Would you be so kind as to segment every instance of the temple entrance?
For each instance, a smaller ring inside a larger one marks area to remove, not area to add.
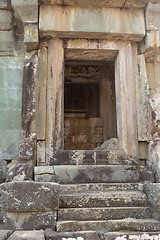
[[[94,150],[98,146],[99,146],[105,141],[111,138],[117,137],[116,109],[115,85],[114,62],[110,61],[102,61],[66,61],[64,71],[64,150]]]

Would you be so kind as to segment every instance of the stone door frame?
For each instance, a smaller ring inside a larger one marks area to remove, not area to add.
[[[133,159],[137,159],[138,155],[137,123],[136,110],[136,84],[133,61],[133,51],[132,44],[129,40],[124,42],[115,40],[98,40],[76,39],[65,39],[53,38],[49,40],[48,51],[48,72],[47,95],[47,103],[46,132],[46,163],[48,166],[58,153],[63,151],[63,138],[64,104],[64,63],[66,50],[71,53],[81,49],[82,51],[86,52],[91,50],[97,51],[97,56],[104,58],[110,54],[114,57],[115,71],[115,84],[116,98],[117,120],[117,132],[119,143],[119,148],[123,148]],[[83,60],[83,56],[81,56],[81,60]],[[71,54],[71,59],[74,54]],[[101,57],[99,54],[101,52]]]

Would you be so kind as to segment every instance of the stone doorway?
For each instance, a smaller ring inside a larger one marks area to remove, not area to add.
[[[70,150],[64,146],[65,139],[64,130],[64,108],[64,89],[69,84],[65,79],[66,70],[67,66],[73,68],[74,63],[95,63],[105,63],[109,68],[109,61],[113,69],[112,74],[114,75],[115,81],[111,81],[115,84],[115,91],[114,95],[115,101],[115,105],[109,110],[114,112],[114,114],[101,114],[103,108],[103,113],[106,113],[105,109],[104,102],[109,104],[109,100],[105,101],[100,97],[104,94],[99,94],[99,115],[102,120],[103,132],[103,139],[109,139],[116,136],[118,140],[119,149],[124,149],[127,154],[133,159],[137,159],[138,153],[137,127],[136,118],[136,107],[135,76],[135,71],[133,63],[133,48],[131,42],[127,42],[103,40],[71,39],[62,40],[62,39],[57,38],[50,40],[48,48],[48,68],[47,101],[46,136],[46,156],[47,164],[55,165],[58,164],[64,164],[64,161],[69,164],[68,158],[73,160],[73,155],[77,154],[73,148]],[[83,155],[89,154],[94,155],[94,150],[89,150],[85,149]],[[73,81],[68,88],[73,92],[75,83]],[[97,85],[100,93],[102,84],[99,83],[91,83]],[[107,116],[113,116],[107,121],[106,120]],[[104,122],[109,122],[105,126]],[[68,105],[65,110],[68,111]],[[86,84],[86,80],[82,85]],[[88,109],[80,109],[86,111]],[[87,151],[91,151],[90,153],[85,152]],[[102,89],[106,89],[103,86]]]
[[[102,61],[89,61],[66,61],[64,71],[64,150],[94,150],[98,146],[99,146],[105,141],[111,138],[117,137],[116,124],[117,126],[116,117],[116,106],[115,87],[114,66],[114,62]]]

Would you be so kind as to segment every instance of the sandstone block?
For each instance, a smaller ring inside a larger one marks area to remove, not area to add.
[[[38,0],[27,1],[19,0],[11,0],[14,11],[15,16],[24,23],[37,23],[38,21]]]
[[[146,18],[146,30],[156,30],[160,29],[159,15],[160,13],[160,3],[155,4],[150,2],[149,2],[146,8],[145,14]]]
[[[11,31],[0,31],[0,52],[9,52],[14,50],[14,41],[13,32]]]
[[[0,30],[6,30],[4,31],[8,30],[11,30],[12,28],[12,12],[8,10],[0,10]]]
[[[46,228],[45,233],[46,240],[62,240],[60,239],[67,240],[73,240],[71,239],[78,240],[100,240],[100,239],[97,234],[97,233],[93,231],[81,232],[74,232],[62,233],[58,233],[54,231],[51,229],[47,229]]]
[[[52,166],[43,166],[39,167],[35,167],[34,169],[35,181],[44,182],[55,182],[56,178],[55,180],[54,167]]]
[[[22,181],[29,180],[33,180],[33,162],[29,161],[27,163],[27,161],[25,162],[17,160],[13,160],[9,166],[8,169],[6,179],[7,182],[16,181]]]
[[[41,166],[39,167],[35,167],[34,170],[35,175],[39,175],[48,174],[54,175],[54,167],[52,166]]]
[[[39,41],[38,34],[38,24],[28,24],[24,26],[24,42],[26,46],[26,50],[29,51],[35,50],[38,46]]]
[[[7,212],[4,218],[3,224],[3,228],[6,229],[12,229],[16,230],[20,229],[25,230],[33,230],[33,229],[37,230],[49,228],[55,229],[57,216],[57,211],[54,211],[50,212],[12,212]]]
[[[7,162],[4,160],[0,160],[0,183],[4,182],[6,177],[7,166]]]
[[[148,197],[149,202],[154,211],[154,216],[156,220],[160,220],[160,183],[148,183],[144,185],[144,190],[146,193]]]
[[[44,231],[42,230],[38,231],[17,231],[12,234],[9,238],[8,240],[23,240],[21,239],[30,240],[45,240],[44,233]]]
[[[76,6],[72,7],[65,6],[65,8],[60,6],[40,5],[40,23],[39,27],[41,34],[52,34],[55,36],[68,36],[73,37],[76,33],[77,38],[82,37],[88,38],[86,37],[92,38],[96,36],[101,38],[105,37],[109,38],[110,37],[126,38],[129,40],[139,41],[143,39],[145,33],[144,14],[142,9],[137,9],[131,12],[129,9],[123,9],[123,12],[119,9],[114,8],[114,9],[107,8],[99,9],[86,8],[85,10]],[[57,22],[60,17],[61,21]]]
[[[29,181],[25,181],[23,182],[17,182],[5,183],[1,185],[1,198],[2,206],[5,211],[12,212],[39,212],[50,211],[53,209],[57,209],[59,205],[59,185],[55,183],[41,183]]]

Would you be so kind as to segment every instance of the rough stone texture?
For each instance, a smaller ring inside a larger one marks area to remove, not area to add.
[[[15,16],[24,23],[37,23],[38,21],[38,0],[27,1],[19,0],[11,0],[12,6],[13,7]]]
[[[39,40],[38,35],[38,24],[26,24],[24,27],[24,44],[25,42],[27,52],[37,49],[38,47]]]
[[[137,111],[138,131],[138,141],[149,141],[151,138],[151,127],[152,123],[151,118],[151,111],[150,100],[149,87],[146,70],[145,61],[144,55],[141,55],[137,57],[138,73],[138,78],[136,84],[136,90],[137,95],[136,97],[137,107]]]
[[[37,140],[45,140],[46,134],[46,99],[47,95],[46,90],[47,84],[46,86],[48,75],[48,60],[47,62],[48,55],[48,51],[46,47],[44,47],[38,51],[38,61],[37,72],[37,76],[36,93],[36,114],[35,118],[36,122],[36,130]],[[37,164],[39,164],[38,158],[37,160]],[[43,159],[43,163],[44,161],[46,159]]]
[[[0,240],[7,240],[12,233],[14,231],[10,230],[0,230]]]
[[[14,42],[14,38],[13,33],[12,31],[0,31],[0,52],[13,52],[15,46]]]
[[[23,239],[28,240],[45,240],[44,231],[42,230],[38,231],[17,231],[15,232],[10,236],[8,240],[25,240]]]
[[[82,221],[103,220],[116,219],[131,218],[144,219],[151,218],[151,212],[149,208],[141,207],[116,207],[107,208],[101,207],[103,208],[99,208],[95,207],[97,208],[77,208],[59,209],[58,212],[58,219],[59,221],[64,220],[69,220],[69,221],[74,219],[75,220]]]
[[[48,182],[54,182],[56,179],[54,171],[54,167],[52,166],[42,166],[38,167],[35,167],[34,170],[35,181]]]
[[[137,41],[142,40],[145,34],[145,30],[144,19],[143,11],[139,10],[133,10],[131,13],[128,9],[123,9],[123,13],[120,9],[102,9],[104,10],[98,9],[83,9],[75,7],[67,7],[44,5],[40,5],[40,21],[39,26],[41,34],[42,33],[55,36],[66,36],[75,37],[75,33],[77,37],[95,37],[99,38],[108,37],[115,37],[120,38],[123,33],[123,40],[128,39]],[[109,22],[116,23],[112,25],[112,29],[111,30]],[[56,19],[58,19],[61,18],[61,20],[58,25]]]
[[[34,160],[36,163],[36,155],[35,157],[36,151],[36,144],[35,140],[36,136],[35,131],[36,133],[35,126],[35,91],[36,73],[37,67],[38,53],[36,50],[25,55],[24,67],[23,74],[23,81],[22,102],[22,121],[23,137],[22,137],[20,146],[19,151],[19,155],[25,158],[29,158],[30,160]]]
[[[159,182],[160,180],[160,164],[159,166],[160,160],[160,141],[159,139],[155,139],[155,140],[150,141],[149,146],[149,150],[147,162],[148,166],[152,169],[155,174],[156,181]]]
[[[141,240],[145,239],[148,240],[152,239],[155,240],[160,238],[160,233],[158,232],[149,232],[145,233],[141,232],[115,232],[113,233],[105,233],[104,236],[104,240],[133,240],[131,239]]]
[[[30,230],[37,229],[35,230],[45,229],[49,227],[53,229],[55,229],[57,216],[57,212],[55,211],[51,211],[53,212],[7,212],[5,215],[3,219],[3,223],[2,228],[5,229],[11,229],[18,230],[16,229],[26,230]]]
[[[7,162],[4,160],[0,160],[0,183],[4,182],[6,178],[7,166]]]
[[[113,158],[120,159],[131,159],[123,149],[119,149],[118,140],[117,138],[114,138],[110,139],[106,141],[100,146],[94,149],[97,150],[106,150],[108,151],[110,156],[109,158],[115,159]]]
[[[145,191],[148,197],[149,202],[153,209],[154,213],[154,217],[155,219],[160,221],[160,183],[146,183],[144,187],[144,191]]]
[[[22,85],[23,65],[24,57],[0,57],[0,159],[13,159],[17,157],[18,153],[19,144],[21,135],[21,116],[22,94]],[[0,37],[1,39],[1,34]]]
[[[148,181],[152,181],[154,180],[152,172],[147,169],[144,167],[138,168],[140,167],[125,165],[107,165],[109,166],[101,165],[87,165],[85,166],[81,165],[77,166],[73,165],[66,166],[68,165],[64,165],[59,166],[54,166],[54,169],[57,180],[57,182],[65,184],[71,183],[73,184],[78,182],[81,183],[116,183],[133,182],[131,183],[142,182],[148,180]]]
[[[136,231],[147,232],[145,231],[151,232],[156,231],[160,231],[160,222],[158,221],[147,219],[142,220],[138,219],[134,219],[126,218],[127,219],[118,220],[98,221],[58,221],[57,224],[57,230],[58,232],[62,232],[67,231],[65,232],[81,231],[85,231],[88,229],[99,232],[120,231]]]
[[[51,229],[47,229],[46,228],[45,233],[46,240],[100,240],[100,239],[97,234],[97,233],[92,231],[82,232],[77,232],[63,233],[59,233],[55,232]]]
[[[46,164],[46,158],[45,145],[45,141],[37,141],[37,166],[45,166]]]
[[[89,184],[64,184],[60,185],[60,194],[64,194],[71,193],[76,194],[74,193],[91,192],[97,192],[116,191],[121,191],[121,190],[125,191],[132,190],[130,191],[135,191],[140,190],[138,191],[143,191],[143,184],[137,183],[101,183],[91,183]]]
[[[33,163],[34,162],[25,160],[21,159],[23,160],[11,160],[13,161],[9,164],[7,172],[6,181],[9,182],[14,181],[18,181],[33,180],[33,167],[34,169]]]
[[[160,3],[155,4],[150,2],[149,2],[146,8],[145,14],[146,16],[146,29],[149,30],[158,30],[160,26],[159,17],[160,7]]]
[[[149,0],[140,0],[142,1],[134,0],[126,0],[124,3],[124,0],[108,1],[102,1],[94,0],[96,1],[88,0],[77,0],[76,2],[73,0],[39,0],[39,4],[48,4],[63,5],[76,6],[90,8],[123,8],[123,7],[131,9],[131,10],[135,8],[144,8],[146,5],[148,1]],[[151,0],[148,2],[159,3],[159,0]]]
[[[65,194],[60,196],[60,207],[63,208],[77,208],[84,207],[88,208],[95,207],[114,207],[118,206],[120,207],[124,207],[129,206],[127,207],[136,206],[146,206],[147,202],[146,201],[146,196],[144,193],[137,191],[109,191],[105,193],[101,192],[94,193],[90,193],[70,194]]]
[[[59,205],[59,199],[58,192],[59,188],[58,184],[54,183],[40,183],[29,181],[26,181],[22,182],[17,182],[5,183],[1,185],[1,196],[2,206],[5,211],[12,212],[41,212],[46,211],[44,212],[50,211],[53,209],[57,209]]]
[[[0,0],[0,9],[11,9],[11,0]]]
[[[0,10],[0,30],[6,30],[4,31],[8,30],[11,30],[12,28],[12,12],[8,10]]]

